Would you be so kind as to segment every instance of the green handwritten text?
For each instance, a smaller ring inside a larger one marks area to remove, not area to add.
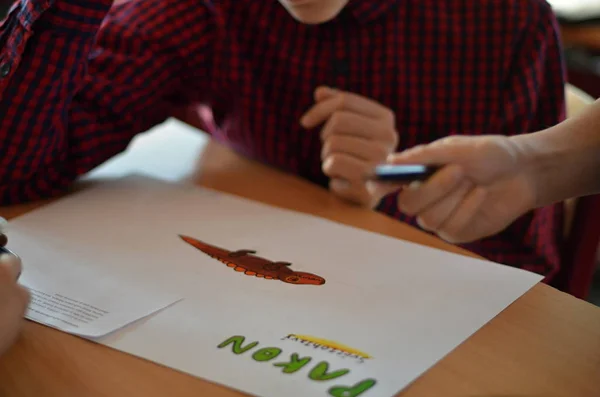
[[[271,360],[277,357],[282,351],[281,349],[272,347],[268,347],[270,348],[264,348],[257,351],[253,354],[252,358],[255,360],[260,362],[267,361]]]
[[[329,395],[336,397],[356,397],[361,395],[375,386],[377,382],[373,379],[367,379],[350,386],[335,385],[328,390]],[[321,361],[312,368],[308,374],[308,378],[314,381],[323,382],[342,377],[350,373],[349,369],[330,370],[329,362]],[[295,352],[290,354],[289,362],[277,362],[272,364],[274,367],[281,368],[281,372],[287,374],[291,374],[300,370],[306,366],[312,361],[312,357],[301,357]],[[253,349],[260,344],[256,341],[244,345],[247,339],[243,336],[238,335],[228,338],[217,346],[220,350],[232,344],[232,352],[237,355],[241,355]],[[276,347],[265,347],[255,351],[252,355],[252,359],[258,362],[267,362],[276,358],[281,355],[283,349]]]
[[[358,396],[362,394],[373,387],[377,382],[373,379],[367,379],[351,387],[338,386],[330,388],[328,392],[331,396],[338,397],[354,397]]]
[[[282,372],[288,374],[294,373],[302,368],[309,363],[313,359],[310,357],[304,357],[300,360],[298,353],[292,353],[289,362],[281,363],[276,363],[272,365],[279,367],[283,367]]]
[[[233,336],[225,341],[218,345],[218,348],[223,348],[232,343],[234,344],[232,349],[235,354],[242,354],[258,345],[258,342],[251,343],[245,347],[242,347],[243,341],[244,343],[245,337],[243,336]]]
[[[309,378],[316,381],[322,381],[334,379],[339,377],[345,375],[351,371],[347,369],[344,369],[328,373],[329,365],[327,362],[323,361],[318,364],[311,370],[309,374]]]

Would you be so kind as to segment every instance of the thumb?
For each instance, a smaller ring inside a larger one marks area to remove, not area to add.
[[[478,137],[456,136],[452,136],[443,138],[426,145],[420,145],[402,152],[391,154],[388,158],[387,163],[396,165],[405,164],[418,164],[444,166],[454,163],[462,163],[472,152],[474,141]]]
[[[391,154],[387,160],[387,164],[399,165],[418,164],[437,166],[441,168],[451,164],[462,163],[473,150],[473,141],[477,137],[459,136],[444,137],[427,145],[419,145],[405,151]],[[381,198],[387,195],[398,191],[405,187],[408,183],[394,183],[374,181],[369,181],[367,186],[372,196]]]

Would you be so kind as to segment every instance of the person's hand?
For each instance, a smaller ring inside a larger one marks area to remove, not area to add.
[[[315,105],[308,110],[301,119],[301,124],[308,129],[316,127],[322,124],[321,137],[323,144],[321,156],[323,172],[330,177],[330,190],[340,197],[352,202],[372,208],[377,205],[387,190],[367,182],[375,167],[384,162],[391,153],[395,151],[398,143],[398,135],[395,128],[395,115],[391,110],[372,100],[359,95],[320,86],[315,92]]]
[[[503,136],[452,136],[390,156],[388,163],[395,164],[423,164],[443,166],[424,183],[414,183],[402,189],[398,196],[398,206],[401,211],[410,216],[416,216],[418,224],[424,229],[435,233],[442,238],[453,243],[466,243],[493,235],[503,230],[519,217],[535,206],[536,197],[534,177],[529,171],[527,159],[523,156],[521,148],[510,138]]]
[[[29,301],[29,292],[24,288],[17,284],[17,279],[21,271],[20,262],[12,260],[11,256],[0,254],[0,355],[2,355],[12,344],[16,338],[24,321],[24,317]],[[0,246],[4,246],[7,241],[6,235],[0,233]]]

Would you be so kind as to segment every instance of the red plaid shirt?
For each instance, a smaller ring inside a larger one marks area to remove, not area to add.
[[[133,136],[161,122],[183,106],[196,105],[205,108],[204,129],[216,139],[244,154],[325,186],[327,181],[321,170],[319,133],[302,129],[298,119],[313,103],[313,89],[323,83],[373,98],[396,112],[401,150],[451,134],[511,134],[542,129],[561,121],[564,113],[563,67],[556,23],[550,7],[541,0],[351,0],[338,19],[316,26],[298,24],[276,0],[131,0],[111,7],[111,0],[19,0],[1,27],[0,96],[0,204],[9,204],[55,195],[79,176],[124,150]],[[499,235],[465,246],[489,259],[550,275],[560,267],[559,248],[562,218],[560,205],[532,211]],[[416,224],[397,210],[394,197],[389,195],[378,209],[400,220]]]

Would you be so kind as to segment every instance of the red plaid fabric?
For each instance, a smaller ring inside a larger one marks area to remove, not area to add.
[[[215,138],[243,154],[325,186],[328,180],[321,172],[319,133],[302,129],[298,119],[313,104],[313,89],[323,83],[369,97],[395,110],[401,150],[451,134],[513,134],[542,129],[561,121],[564,116],[564,72],[557,26],[550,7],[541,0],[352,0],[337,19],[321,25],[299,25],[276,0],[130,0],[111,6],[111,0],[21,0],[15,4],[0,30],[0,204],[9,204],[51,196],[63,190],[73,180],[126,148],[133,136],[165,120],[184,105],[204,107],[204,129]],[[497,236],[464,246],[492,260],[552,276],[560,265],[559,247],[562,222],[561,205],[532,211]],[[386,198],[378,209],[400,220],[416,224],[397,210],[394,195]]]

